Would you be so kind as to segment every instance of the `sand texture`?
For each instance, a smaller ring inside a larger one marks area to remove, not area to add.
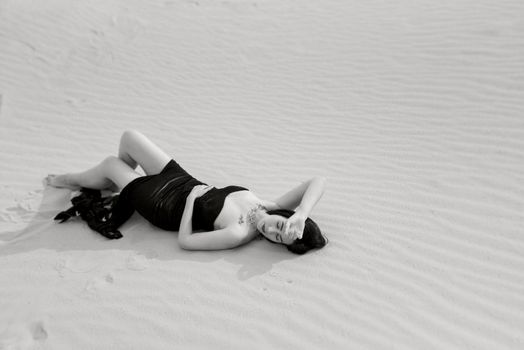
[[[524,349],[524,2],[517,0],[370,1],[268,0],[65,1],[0,0],[0,349],[126,349]],[[42,178],[48,174],[82,170],[117,152],[119,135],[126,129],[138,129],[155,141],[197,178],[220,187],[232,184],[248,187],[263,198],[273,199],[307,179],[318,175],[328,177],[327,190],[312,215],[330,241],[325,248],[299,257],[261,239],[238,249],[214,252],[190,252],[179,249],[175,233],[158,230],[136,214],[122,227],[123,239],[110,241],[89,230],[83,222],[53,223],[54,214],[68,206],[71,190],[43,187]]]

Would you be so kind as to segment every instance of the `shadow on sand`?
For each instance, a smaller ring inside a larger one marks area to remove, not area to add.
[[[70,190],[46,187],[42,195],[42,201],[34,216],[24,229],[0,233],[0,256],[4,256],[44,249],[60,252],[69,251],[95,251],[114,250],[131,251],[148,259],[167,260],[171,261],[184,260],[211,263],[222,260],[239,267],[237,274],[238,280],[244,280],[266,273],[272,269],[273,265],[283,261],[299,257],[290,253],[282,246],[272,244],[262,239],[255,240],[241,247],[232,250],[196,252],[182,250],[177,243],[177,233],[162,230],[151,225],[136,212],[120,229],[124,237],[117,240],[109,240],[88,228],[86,224],[77,218],[62,224],[56,222],[52,219],[58,212],[68,207],[71,194]]]

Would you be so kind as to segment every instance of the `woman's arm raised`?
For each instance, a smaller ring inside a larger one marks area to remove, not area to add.
[[[313,208],[323,195],[326,179],[322,177],[315,177],[293,189],[282,196],[275,201],[276,206],[284,209],[295,210],[295,213],[287,219],[284,230],[284,234],[293,239],[302,238],[303,233],[306,221]]]
[[[311,212],[313,208],[323,195],[326,179],[323,177],[314,177],[291,190],[275,200],[275,204],[280,208],[285,209],[294,210],[307,217]]]
[[[185,208],[182,217],[178,235],[178,241],[181,248],[188,250],[220,250],[233,248],[246,243],[246,237],[239,226],[234,226],[214,231],[193,233],[192,226],[192,217],[195,199],[201,196],[208,191],[212,187],[203,185],[199,185],[194,188],[187,198]]]

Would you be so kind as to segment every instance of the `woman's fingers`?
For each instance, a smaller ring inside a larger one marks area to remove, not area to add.
[[[302,234],[299,232],[299,228],[297,227],[295,223],[293,223],[289,220],[287,220],[285,224],[283,234],[291,239],[294,239],[301,238]]]
[[[288,220],[286,220],[284,228],[284,235],[288,235],[290,227],[290,221]]]
[[[304,225],[304,221],[298,217],[294,217],[292,216],[287,220],[284,226],[283,233],[286,236],[292,239],[301,239],[303,235]]]

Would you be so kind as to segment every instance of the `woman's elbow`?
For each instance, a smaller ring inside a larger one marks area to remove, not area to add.
[[[189,243],[186,239],[179,237],[178,240],[178,244],[181,249],[186,250],[193,250],[193,248],[187,243]]]
[[[315,183],[315,187],[320,191],[320,196],[322,196],[325,190],[327,178],[319,176],[314,178],[313,183]]]

